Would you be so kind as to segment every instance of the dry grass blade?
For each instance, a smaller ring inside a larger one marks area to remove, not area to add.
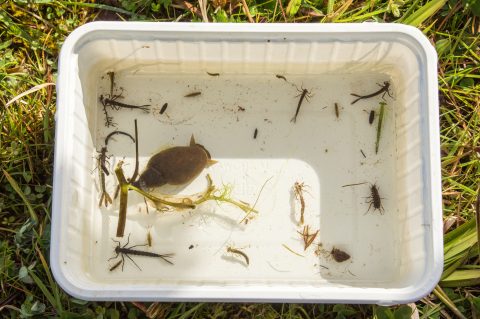
[[[476,223],[477,241],[478,253],[480,257],[480,187],[477,191],[477,197],[475,205],[475,217]]]
[[[209,22],[208,18],[207,7],[208,1],[206,0],[198,0],[200,8],[201,14],[203,21],[208,23]]]
[[[458,318],[463,319],[467,319],[460,311],[455,305],[453,302],[440,287],[438,285],[434,288],[433,292]]]
[[[283,247],[292,253],[300,257],[305,257],[305,256],[301,254],[296,252],[285,244],[282,244]]]
[[[354,0],[347,0],[337,11],[327,15],[326,20],[328,22],[333,22],[335,21],[345,13],[351,5],[353,1]],[[333,8],[333,0],[332,2],[332,10]]]
[[[16,96],[12,99],[6,103],[5,107],[7,107],[16,101],[27,95],[28,95],[44,88],[53,85],[55,85],[55,83],[42,83],[44,84],[37,85],[26,91]]]
[[[302,236],[302,238],[304,242],[304,251],[312,244],[316,237],[319,231],[319,230],[311,234],[309,232],[309,225],[307,225],[303,227],[303,232],[296,231]]]
[[[252,17],[247,4],[245,0],[241,0],[242,5],[245,13],[250,23],[254,23],[254,21]]]

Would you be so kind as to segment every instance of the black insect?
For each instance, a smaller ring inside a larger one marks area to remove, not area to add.
[[[159,113],[162,114],[165,112],[168,106],[168,103],[165,103],[162,107]]]
[[[371,125],[373,123],[375,116],[375,111],[373,110],[371,110],[369,114],[369,124]]]
[[[275,76],[279,79],[282,79],[287,82],[288,82],[285,76],[281,75],[276,74],[278,75]]]
[[[335,261],[340,263],[350,259],[350,255],[347,253],[341,250],[334,247],[333,247],[330,253],[331,255]]]
[[[116,263],[115,265],[110,268],[110,272],[116,268],[121,264],[122,266],[122,272],[123,270],[125,261],[124,257],[128,257],[139,270],[142,270],[129,255],[143,256],[145,257],[160,258],[166,262],[173,265],[173,263],[166,258],[171,258],[174,254],[158,254],[150,252],[132,249],[136,247],[146,246],[146,244],[140,245],[136,245],[129,247],[126,246],[129,244],[129,240],[130,234],[127,239],[127,243],[123,246],[120,245],[120,242],[112,239],[117,245],[114,251],[116,255],[108,260],[116,259],[120,255],[121,259],[121,263]]]
[[[201,95],[201,92],[193,92],[191,93],[190,93],[184,96],[185,97],[193,97]]]
[[[104,107],[109,106],[113,109],[118,110],[121,108],[138,109],[139,109],[145,112],[145,113],[149,113],[150,109],[149,108],[150,105],[132,105],[120,102],[116,100],[121,97],[120,95],[116,95],[110,98],[105,97],[102,95],[100,95],[100,101]]]
[[[378,95],[383,93],[382,98],[384,98],[385,94],[388,94],[391,98],[392,96],[390,92],[390,82],[386,81],[384,81],[383,85],[379,84],[378,84],[381,88],[377,91],[373,93],[366,95],[362,96],[357,94],[351,93],[352,97],[353,96],[358,98],[351,102],[352,105],[359,101],[359,100],[364,99],[370,98]]]
[[[366,158],[366,156],[362,149],[360,149],[360,151],[364,158]]]
[[[300,108],[304,99],[308,100],[311,96],[309,91],[307,89],[303,89],[299,95],[296,96],[300,96],[300,97],[296,111],[294,116],[292,117],[291,122],[296,123],[296,120],[300,110]]]
[[[258,130],[256,127],[254,133],[253,138],[256,139],[258,134]]]
[[[384,212],[384,208],[381,201],[381,200],[385,198],[380,197],[379,192],[379,188],[375,185],[377,184],[371,184],[370,187],[370,196],[367,197],[367,203],[369,204],[369,208],[365,214],[369,212],[372,206],[374,211],[378,210],[382,215]]]
[[[339,107],[337,103],[335,103],[335,111],[336,117],[338,120],[339,116]]]
[[[220,76],[220,74],[218,73],[214,73],[206,72],[208,75],[213,76]]]

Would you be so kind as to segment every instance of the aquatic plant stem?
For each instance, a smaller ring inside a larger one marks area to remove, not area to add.
[[[384,114],[386,103],[382,101],[381,103],[380,101],[380,108],[378,124],[377,131],[376,142],[375,147],[375,151],[376,155],[378,153],[380,137],[381,137],[381,132],[383,121]]]
[[[116,235],[118,237],[123,237],[125,228],[128,199],[128,184],[125,178],[122,167],[124,161],[119,161],[115,169],[115,173],[119,182],[120,192],[120,203],[119,216]]]

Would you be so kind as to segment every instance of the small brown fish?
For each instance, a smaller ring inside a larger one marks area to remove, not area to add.
[[[179,146],[166,149],[152,156],[147,164],[147,166],[140,176],[138,180],[132,183],[133,186],[143,188],[152,188],[162,186],[166,184],[175,185],[180,185],[188,183],[200,174],[204,168],[215,163],[211,158],[210,154],[204,146],[196,143],[192,134],[189,146]]]

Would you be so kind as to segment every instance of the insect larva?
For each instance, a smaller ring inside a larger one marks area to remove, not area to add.
[[[165,103],[162,107],[159,113],[162,114],[165,112],[168,106],[168,103]]]
[[[220,76],[220,74],[218,73],[214,73],[206,72],[208,75],[213,76]]]
[[[311,97],[310,93],[307,89],[303,89],[299,95],[300,97],[295,114],[292,118],[291,121],[291,122],[296,123],[296,120],[299,113],[300,108],[304,99],[307,99],[307,102],[310,97]]]
[[[228,247],[227,248],[227,252],[232,252],[230,253],[236,254],[242,256],[245,260],[246,264],[249,265],[249,257],[243,252],[242,251],[230,246]]]
[[[258,130],[256,127],[254,133],[253,138],[256,139],[258,134]]]
[[[390,82],[386,81],[384,81],[383,85],[378,84],[381,88],[377,91],[373,93],[366,95],[362,96],[357,94],[351,93],[352,97],[353,96],[358,98],[356,99],[351,103],[352,105],[359,101],[359,100],[364,99],[370,98],[378,95],[383,93],[382,98],[384,98],[385,94],[388,94],[391,98],[392,96],[390,92]]]
[[[202,94],[200,93],[202,92],[194,92],[190,93],[184,96],[185,97],[194,97]]]
[[[339,107],[337,103],[335,103],[335,111],[336,117],[338,120],[339,116]]]
[[[375,116],[375,111],[373,110],[371,110],[369,116],[369,124],[371,125],[373,123]]]
[[[305,188],[306,187],[308,186],[303,183],[295,182],[293,189],[295,196],[296,199],[300,201],[301,208],[301,212],[299,224],[302,225],[304,224],[305,200],[304,202],[303,192]]]
[[[114,265],[114,266],[110,268],[110,272],[116,268],[121,264],[122,266],[122,271],[123,271],[125,256],[130,259],[139,270],[142,270],[129,255],[142,256],[147,257],[160,258],[166,262],[173,265],[173,263],[166,258],[171,258],[174,254],[160,254],[144,251],[133,249],[134,247],[141,246],[146,246],[144,245],[136,245],[129,247],[126,246],[129,244],[129,240],[130,234],[127,239],[127,243],[123,246],[120,246],[120,242],[112,239],[117,245],[114,251],[116,254],[115,256],[109,259],[110,260],[117,258],[120,254],[121,260]]]
[[[152,247],[152,238],[150,230],[148,230],[147,233],[147,243],[149,247]]]

